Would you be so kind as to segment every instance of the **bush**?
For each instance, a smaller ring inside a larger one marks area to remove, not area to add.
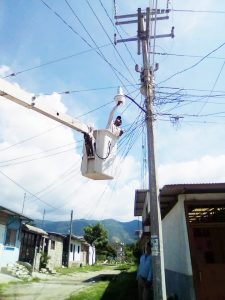
[[[47,265],[49,260],[51,257],[46,254],[48,253],[42,252],[41,251],[40,262],[40,268],[46,268]]]

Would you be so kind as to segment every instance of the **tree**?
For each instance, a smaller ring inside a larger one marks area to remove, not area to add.
[[[92,246],[95,246],[96,250],[96,253],[99,254],[106,250],[106,247],[108,243],[108,233],[107,231],[102,224],[98,223],[95,225],[89,225],[85,227],[84,228],[84,237],[87,242]]]

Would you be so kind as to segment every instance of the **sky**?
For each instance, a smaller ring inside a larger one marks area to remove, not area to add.
[[[225,71],[225,41],[223,35],[225,24],[225,2],[208,0],[171,1],[85,0],[81,1],[63,0],[59,1],[47,0],[0,0],[0,33],[1,37],[0,58],[0,76],[23,90],[36,97],[35,101],[78,119],[85,124],[92,124],[96,129],[105,128],[119,86],[123,87],[125,93],[143,106],[144,100],[140,92],[140,74],[135,71],[135,64],[142,66],[142,55],[137,55],[137,42],[117,43],[116,47],[113,43],[115,32],[118,39],[134,37],[137,32],[137,24],[114,26],[114,14],[121,15],[136,13],[138,8],[155,7],[163,9],[170,7],[169,19],[152,23],[152,35],[169,34],[174,25],[175,38],[151,38],[150,64],[154,67],[155,63],[159,63],[159,69],[154,72],[155,84],[154,115],[155,143],[157,178],[159,188],[166,184],[225,182],[225,135],[224,131],[225,103],[224,75]],[[70,210],[74,210],[74,219],[104,219],[111,218],[121,221],[133,220],[135,189],[147,188],[147,161],[146,132],[143,112],[134,103],[127,99],[125,104],[117,110],[122,117],[124,133],[118,143],[118,152],[115,164],[116,173],[114,179],[109,181],[95,181],[82,177],[80,170],[82,155],[83,135],[44,116],[0,97],[0,205],[13,209],[35,219],[58,220],[70,220]]]

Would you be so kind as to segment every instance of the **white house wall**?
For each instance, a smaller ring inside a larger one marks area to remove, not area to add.
[[[71,241],[72,248],[72,252],[71,249],[71,245],[70,248],[70,252],[69,259],[70,263],[82,263],[83,261],[82,262],[83,257],[80,255],[82,254],[81,249],[81,242],[75,241]],[[79,253],[78,250],[78,246],[79,248]]]
[[[0,224],[0,269],[4,267],[7,267],[8,264],[14,263],[18,261],[19,256],[20,242],[18,238],[19,232],[18,230],[17,232],[16,245],[14,246],[8,246],[4,244],[5,240],[6,230],[6,226],[2,224]]]
[[[171,211],[166,215],[162,222],[164,253],[165,272],[166,284],[167,295],[174,294],[178,295],[178,299],[187,300],[195,300],[195,293],[193,281],[192,269],[188,236],[185,212],[184,207],[185,195],[178,195],[178,201]]]
[[[89,246],[89,260],[88,258],[89,265],[91,265],[95,264],[96,260],[96,258],[95,247]]]
[[[165,269],[167,269],[187,275],[192,275],[192,270],[190,254],[188,237],[186,221],[185,213],[184,208],[184,196],[179,194],[178,201],[171,211],[166,215],[162,222],[164,252]]]

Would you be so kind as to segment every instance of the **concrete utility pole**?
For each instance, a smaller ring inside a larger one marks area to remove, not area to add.
[[[42,228],[44,226],[45,214],[45,208],[43,211],[42,225]]]
[[[124,42],[138,40],[138,54],[140,54],[142,49],[143,61],[143,67],[140,71],[136,65],[136,69],[141,72],[141,81],[142,83],[141,92],[145,97],[147,134],[148,146],[148,157],[149,179],[150,207],[150,220],[151,236],[152,252],[153,282],[154,300],[165,300],[166,298],[165,276],[162,238],[161,217],[158,195],[155,161],[154,138],[154,130],[153,126],[154,118],[153,108],[154,94],[154,84],[153,71],[150,65],[149,52],[149,41],[151,38],[166,37],[173,37],[173,27],[170,34],[160,35],[151,37],[149,33],[149,27],[150,21],[168,19],[168,16],[157,18],[156,15],[170,11],[168,10],[164,10],[150,11],[147,7],[146,12],[142,13],[140,7],[138,10],[138,14],[123,16],[116,16],[115,19],[137,17],[137,19],[130,21],[116,22],[117,25],[121,24],[138,23],[138,31],[137,38],[134,38],[115,41],[118,42]]]
[[[69,235],[68,248],[68,256],[67,263],[67,267],[69,267],[69,263],[70,253],[70,246],[71,242],[72,230],[73,214],[73,209],[71,212],[70,227]]]
[[[26,193],[25,191],[24,196],[22,208],[22,215],[24,212],[24,210],[26,198]]]

